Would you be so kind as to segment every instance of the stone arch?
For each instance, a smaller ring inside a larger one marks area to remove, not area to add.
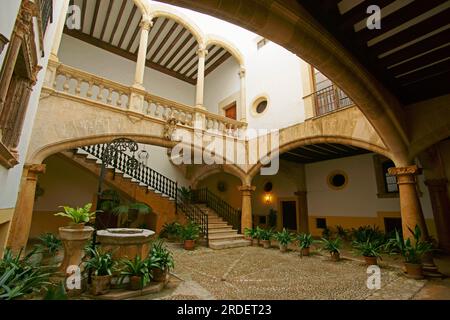
[[[142,0],[132,0],[136,6],[137,6],[141,13],[144,19],[148,19],[150,11],[150,9],[148,1]]]
[[[152,4],[149,14],[150,18],[162,17],[173,20],[181,25],[189,31],[193,35],[200,47],[205,47],[205,36],[199,27],[188,17],[182,13],[174,9],[159,5],[155,4]]]
[[[195,188],[198,184],[201,181],[212,175],[223,172],[227,173],[241,180],[242,184],[245,184],[247,177],[244,171],[237,167],[233,165],[217,165],[207,166],[205,165],[195,172],[192,178],[190,179],[192,187]]]
[[[216,45],[221,47],[228,51],[236,60],[241,67],[245,67],[245,62],[243,54],[241,53],[237,47],[227,40],[222,37],[218,36],[219,35],[208,34],[206,37],[205,47],[207,47],[210,45]]]
[[[296,140],[285,144],[279,147],[279,155],[293,149],[303,146],[322,143],[331,143],[344,144],[353,146],[377,153],[383,155],[392,160],[396,163],[395,159],[391,153],[385,149],[381,147],[362,140],[341,136],[318,136],[314,137],[309,137]],[[250,176],[252,180],[260,170],[263,165],[259,162],[253,165],[248,172],[249,178]]]

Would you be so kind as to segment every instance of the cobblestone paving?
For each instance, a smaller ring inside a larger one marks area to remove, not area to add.
[[[251,299],[330,299],[334,300],[347,299],[412,299],[427,281],[416,281],[404,277],[400,269],[384,266],[381,270],[381,290],[371,290],[367,288],[367,268],[364,263],[345,259],[337,263],[330,261],[328,257],[316,254],[310,257],[300,258],[298,252],[281,253],[276,249],[266,249],[255,247],[249,247],[220,250],[213,250],[203,247],[199,247],[194,251],[185,251],[177,244],[168,244],[174,253],[176,265],[174,272],[177,276],[184,280],[177,289],[168,296],[160,299],[180,299],[189,297],[189,299],[236,299],[240,300]]]

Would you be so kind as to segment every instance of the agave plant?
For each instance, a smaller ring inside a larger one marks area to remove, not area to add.
[[[322,241],[323,247],[323,249],[327,251],[332,254],[336,254],[340,253],[340,250],[342,242],[340,238],[338,237],[335,239],[330,239],[322,238],[321,243]]]
[[[60,212],[55,214],[55,216],[60,216],[65,217],[71,219],[74,224],[82,224],[90,222],[90,221],[95,215],[95,214],[100,211],[89,212],[91,211],[92,203],[87,203],[84,207],[80,207],[74,208],[67,206],[59,206],[64,209],[64,212]]]
[[[352,245],[356,250],[358,252],[363,256],[366,257],[374,257],[382,259],[380,254],[383,249],[385,246],[383,242],[379,240],[376,240],[372,241],[368,238],[365,242],[353,241]]]
[[[310,248],[310,247],[314,242],[314,240],[311,234],[307,233],[302,233],[297,236],[298,244],[300,249],[303,249]]]
[[[294,237],[292,236],[294,235],[284,228],[283,231],[275,233],[274,236],[274,238],[278,241],[280,245],[285,246],[286,246],[292,242]]]
[[[152,267],[149,263],[149,259],[143,259],[138,255],[132,260],[125,259],[121,260],[122,269],[121,273],[120,283],[123,283],[124,279],[128,277],[140,277],[140,284],[141,288],[146,286],[151,281],[152,277],[150,269]]]
[[[87,251],[89,258],[86,262],[85,267],[87,271],[91,271],[96,276],[103,276],[112,275],[116,264],[112,257],[112,253],[108,252],[102,253],[96,248],[87,248]]]

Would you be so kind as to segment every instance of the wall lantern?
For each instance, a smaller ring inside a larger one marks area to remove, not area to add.
[[[272,204],[272,194],[270,193],[265,193],[264,198],[264,203],[268,205]]]

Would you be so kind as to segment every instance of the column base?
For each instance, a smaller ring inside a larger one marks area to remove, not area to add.
[[[132,88],[139,90],[145,91],[146,90],[144,86],[142,84],[136,83],[132,85]]]

